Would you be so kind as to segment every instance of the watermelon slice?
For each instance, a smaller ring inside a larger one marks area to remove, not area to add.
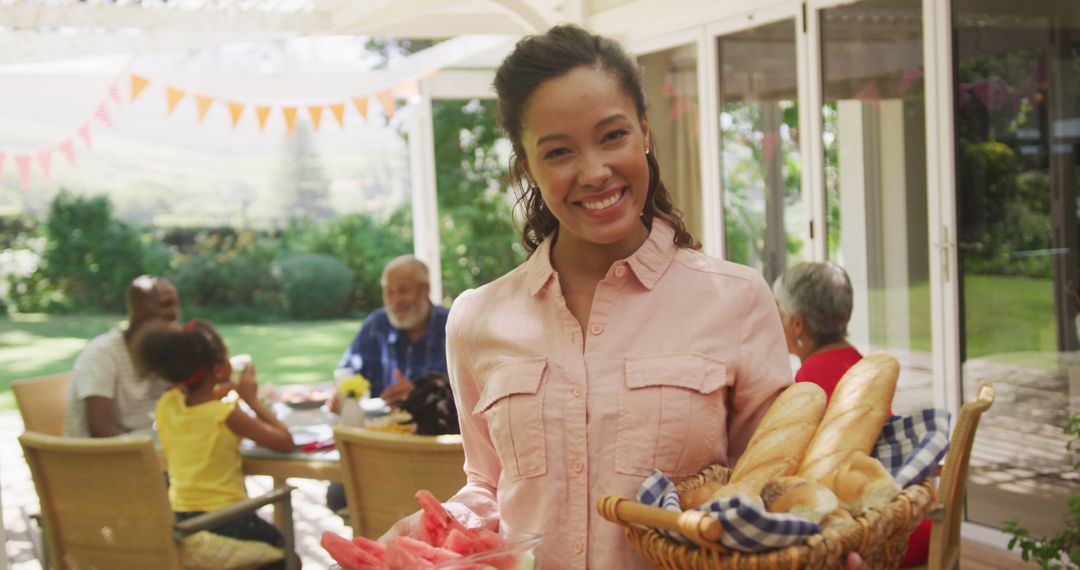
[[[394,538],[387,546],[384,561],[387,569],[406,569],[413,570],[434,567],[434,563],[419,556],[407,546],[405,542]]]
[[[442,547],[450,531],[455,529],[465,532],[465,527],[455,518],[447,512],[440,502],[429,492],[429,491],[421,489],[415,495],[423,510],[420,523],[420,538],[432,546]]]
[[[381,563],[385,556],[386,545],[377,541],[372,540],[362,536],[357,536],[352,539],[353,544],[370,555]]]
[[[404,536],[398,536],[393,539],[391,543],[400,543],[395,546],[408,550],[418,557],[437,564],[440,563],[461,558],[461,555],[453,551],[438,547],[433,546],[423,541]]]
[[[383,567],[382,560],[363,550],[352,542],[330,531],[324,531],[320,540],[320,544],[342,568]]]

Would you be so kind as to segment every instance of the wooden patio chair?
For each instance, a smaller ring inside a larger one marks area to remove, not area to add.
[[[963,517],[970,458],[981,415],[992,406],[996,395],[993,386],[989,381],[983,380],[978,388],[975,400],[962,406],[950,440],[950,448],[944,460],[937,491],[939,507],[935,509],[927,566],[931,570],[950,570],[958,568],[961,542],[960,528]]]
[[[69,438],[26,432],[19,437],[39,497],[49,558],[63,568],[155,568],[177,570],[196,553],[184,551],[184,538],[236,519],[270,503],[277,503],[286,510],[284,529],[285,545],[281,554],[290,570],[297,568],[294,544],[289,486],[278,487],[263,495],[177,523],[171,509],[160,461],[150,437]],[[214,546],[229,545],[234,548],[250,541],[221,538]]]
[[[66,373],[15,380],[11,385],[18,408],[26,430],[52,435],[61,435],[68,402],[68,393],[70,373]]]
[[[346,493],[349,521],[354,535],[376,539],[388,530],[398,520],[420,509],[414,493],[420,489],[428,489],[440,500],[447,500],[465,485],[464,456],[461,437],[457,435],[423,436],[399,434],[339,426],[335,430],[335,441],[341,457],[342,477]]]

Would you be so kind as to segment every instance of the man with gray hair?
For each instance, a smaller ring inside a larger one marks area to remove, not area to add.
[[[431,303],[428,267],[413,255],[404,255],[391,260],[383,270],[380,282],[383,294],[384,306],[369,315],[340,361],[338,368],[349,368],[364,375],[371,383],[371,396],[380,396],[388,403],[396,403],[406,398],[413,388],[412,381],[424,374],[435,372],[445,375],[447,371],[445,349],[448,309]]]
[[[151,427],[153,411],[157,400],[168,386],[162,379],[141,370],[132,359],[132,347],[137,334],[150,322],[163,321],[173,326],[179,317],[180,302],[177,290],[168,280],[162,277],[143,275],[132,280],[126,291],[128,322],[126,328],[117,327],[93,339],[76,360],[70,377],[68,410],[66,414],[63,432],[65,436],[84,437],[108,437]]]

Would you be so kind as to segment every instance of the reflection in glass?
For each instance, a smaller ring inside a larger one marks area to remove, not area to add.
[[[993,3],[971,0],[955,0],[954,6],[957,197],[957,243],[961,269],[963,396],[970,399],[980,378],[994,381],[1000,398],[983,421],[973,454],[968,509],[969,520],[999,528],[1005,519],[1017,519],[1035,535],[1055,534],[1064,522],[1064,502],[1077,484],[1062,429],[1068,416],[1080,411],[1080,340],[1076,337],[1080,307],[1080,232],[1078,224],[1080,177],[1080,5],[1073,0],[1035,0]]]
[[[894,409],[901,413],[932,406],[931,381],[932,376],[925,151],[925,130],[921,0],[867,0],[819,12],[822,41],[822,113],[826,195],[828,256],[849,271],[855,291],[855,305],[849,327],[849,339],[862,350],[885,349],[899,357],[902,367]]]
[[[691,44],[640,56],[639,62],[643,69],[650,130],[664,184],[672,196],[676,207],[682,212],[688,229],[698,241],[703,237],[702,197],[698,92],[697,45]]]
[[[798,139],[797,77],[794,21],[790,19],[717,38],[720,73],[720,128],[722,149],[721,164],[724,198],[726,258],[760,269],[770,283],[789,266],[802,260],[807,225],[801,199],[801,172]]]

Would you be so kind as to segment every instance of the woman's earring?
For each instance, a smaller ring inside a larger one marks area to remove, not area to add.
[[[804,346],[804,342],[801,338],[797,338],[796,341],[796,343],[797,347],[801,348]]]
[[[651,150],[647,147],[645,149],[645,153],[646,155],[650,155],[651,154]]]

